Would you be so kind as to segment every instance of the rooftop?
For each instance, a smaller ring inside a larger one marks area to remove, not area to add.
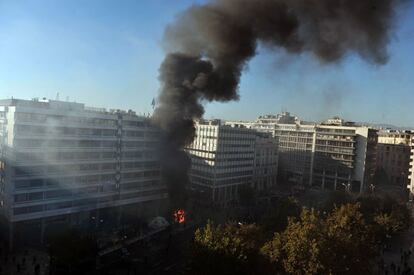
[[[86,106],[82,103],[73,102],[57,100],[53,100],[45,98],[34,98],[30,100],[22,99],[11,98],[9,99],[0,99],[0,106],[18,106],[35,108],[50,109],[57,109],[67,111],[81,111],[94,113],[109,114],[114,114],[118,113],[127,114],[133,116],[137,116],[136,112],[131,110],[110,109]]]

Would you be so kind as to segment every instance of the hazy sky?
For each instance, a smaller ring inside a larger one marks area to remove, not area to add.
[[[21,98],[46,97],[54,99],[59,92],[61,99],[82,102],[92,106],[128,109],[144,112],[151,111],[151,101],[159,91],[158,68],[164,57],[161,44],[164,27],[173,20],[177,13],[194,3],[204,1],[176,0],[58,0],[0,0],[0,98],[16,97]],[[309,55],[287,56],[282,51],[274,53],[261,49],[259,55],[251,61],[242,78],[240,89],[241,98],[239,102],[221,104],[208,102],[206,109],[206,118],[253,119],[259,115],[287,110],[307,120],[321,120],[333,115],[339,115],[351,120],[390,123],[414,127],[414,8],[411,4],[400,14],[389,49],[390,57],[388,64],[381,66],[368,63],[354,55],[347,56],[341,64],[331,65],[321,65]]]

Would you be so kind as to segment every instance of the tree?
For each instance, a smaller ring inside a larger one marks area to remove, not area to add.
[[[360,210],[367,221],[369,224],[373,221],[375,216],[379,213],[390,213],[392,209],[392,205],[396,203],[393,199],[388,196],[386,196],[375,194],[366,194],[361,196],[356,200],[360,205]]]
[[[280,268],[285,272],[291,274],[371,274],[374,263],[378,255],[378,249],[376,245],[369,226],[367,226],[361,213],[359,204],[347,204],[335,209],[325,217],[315,210],[303,209],[299,220],[290,219],[286,230],[280,233],[276,233],[273,239],[264,245],[261,251],[271,263]]]
[[[375,214],[373,218],[373,223],[372,225],[375,232],[375,235],[378,241],[382,241],[386,238],[394,234],[401,232],[409,227],[411,221],[411,217],[409,209],[403,204],[396,204],[392,207],[391,211],[387,212],[383,211]]]
[[[405,203],[402,203],[387,195],[381,194],[377,194],[375,195],[367,195],[361,196],[358,200],[361,206],[361,211],[367,223],[371,226],[377,240],[377,242],[383,242],[387,237],[407,229],[411,222],[411,214]]]
[[[260,229],[256,226],[252,224],[248,225],[241,225],[230,223],[223,226],[215,226],[210,220],[205,227],[196,230],[191,262],[191,274],[253,274],[260,270],[261,264],[259,264],[258,251],[261,243],[260,236]]]
[[[375,261],[379,257],[378,248],[370,228],[366,223],[360,210],[360,204],[347,204],[335,209],[326,219],[324,225],[324,229],[327,238],[326,249],[327,254],[324,261],[329,274],[371,274]]]
[[[395,223],[393,219],[390,214],[384,213],[378,213],[374,218],[374,222],[375,222],[373,227],[375,234],[375,238],[381,242],[382,242],[396,230],[395,225]]]
[[[408,208],[406,204],[398,203],[400,204],[394,204],[391,211],[391,216],[397,224],[395,226],[396,230],[395,232],[400,232],[408,228],[410,225],[412,221],[412,217],[411,212]]]
[[[331,191],[327,197],[326,201],[324,202],[323,209],[325,211],[330,212],[337,207],[340,207],[345,204],[351,203],[353,202],[353,198],[349,193],[341,191]]]
[[[261,250],[262,254],[266,256],[273,265],[275,265],[275,269],[282,269],[289,274],[321,274],[325,268],[323,264],[323,249],[326,248],[324,234],[321,230],[323,226],[319,211],[303,208],[299,221],[290,217],[286,230],[281,233],[276,233],[273,239],[265,244]]]
[[[314,209],[302,208],[300,215],[296,217],[295,212],[298,207],[297,202],[290,200],[281,200],[276,208],[272,209],[274,215],[259,221],[262,228],[252,225],[245,225],[227,224],[223,226],[215,226],[211,223],[196,231],[191,274],[296,274],[300,275],[325,274],[371,274],[375,273],[380,254],[381,243],[385,241],[385,236],[394,234],[407,228],[411,221],[410,213],[407,206],[387,196],[368,195],[355,199],[351,197],[333,196],[333,209],[324,213]],[[268,236],[267,232],[275,232],[269,241],[262,240]],[[287,225],[283,226],[286,219]]]

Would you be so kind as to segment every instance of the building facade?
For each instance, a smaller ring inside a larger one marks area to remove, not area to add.
[[[265,192],[273,187],[277,182],[278,163],[279,159],[277,143],[270,135],[257,134],[255,142],[255,156],[254,160],[253,181],[252,187],[256,190],[260,192]]]
[[[312,185],[331,190],[343,189],[355,192],[361,192],[371,186],[375,172],[376,164],[377,131],[371,128],[362,126],[317,125],[315,130],[316,132],[312,178]]]
[[[336,117],[320,124],[304,122],[289,113],[285,112],[274,116],[269,115],[259,117],[255,123],[248,122],[243,125],[249,128],[264,132],[271,133],[278,143],[279,163],[279,181],[296,185],[311,186],[333,190],[345,188],[359,193],[370,186],[375,172],[376,162],[377,131],[369,127],[359,126]]]
[[[381,130],[378,137],[377,166],[378,175],[382,177],[381,180],[389,184],[404,187],[409,185],[409,171],[411,148],[411,133],[408,131],[403,131]]]
[[[315,125],[285,124],[275,124],[273,128],[273,135],[278,144],[279,156],[279,179],[284,182],[289,182],[300,185],[307,185],[311,182],[312,176],[312,169],[315,145]]]
[[[43,241],[46,233],[61,223],[73,226],[90,226],[90,222],[115,223],[125,213],[129,211],[137,217],[158,208],[168,197],[166,188],[161,184],[158,145],[159,131],[149,124],[149,118],[137,116],[133,111],[108,111],[104,109],[88,108],[84,104],[49,100],[24,100],[11,99],[0,101],[1,187],[0,191],[1,214],[9,224],[10,240],[23,240],[27,232]]]
[[[200,121],[196,123],[196,136],[192,144],[187,147],[187,151],[191,159],[191,163],[190,180],[193,187],[199,191],[204,192],[207,199],[216,204],[226,204],[237,200],[239,190],[242,185],[250,185],[262,191],[265,188],[269,188],[276,183],[277,167],[277,149],[276,144],[271,137],[267,137],[260,135],[256,131],[237,124],[225,125],[219,120],[213,120],[209,121]]]

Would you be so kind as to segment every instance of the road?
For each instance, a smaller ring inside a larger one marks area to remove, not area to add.
[[[123,257],[120,255],[113,255],[114,259],[118,260],[117,263],[104,267],[100,274],[117,275],[124,275],[147,274],[155,275],[166,274],[179,274],[178,271],[182,269],[184,266],[188,257],[186,254],[189,250],[195,227],[194,225],[188,225],[177,227],[172,231],[171,236],[164,236],[158,239],[151,239],[147,244],[139,243],[127,247],[128,255]]]

